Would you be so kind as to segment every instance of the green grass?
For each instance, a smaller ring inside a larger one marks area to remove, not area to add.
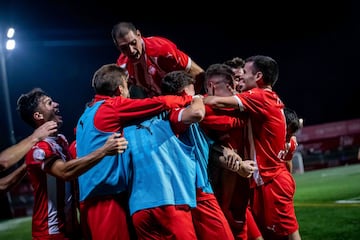
[[[298,174],[294,175],[296,182],[295,207],[300,227],[300,233],[303,240],[360,240],[360,164],[351,165],[307,172],[303,174]],[[23,240],[31,240],[31,217],[13,219],[0,222],[0,239]],[[335,202],[339,200],[353,200],[359,200],[358,203],[347,204]]]
[[[0,239],[7,240],[31,240],[31,217],[26,217],[24,218],[20,218],[8,220],[0,222]]]
[[[329,240],[356,240],[360,239],[360,206],[352,206],[338,205],[336,206],[326,206],[296,207],[296,212],[300,228],[300,233],[302,237],[302,240],[320,240],[324,239]]]
[[[352,165],[326,169],[321,170],[311,171],[301,175],[294,175],[297,187],[295,197],[295,205],[296,213],[300,227],[300,233],[303,240],[315,240],[319,239],[334,240],[356,240],[360,239],[360,164]],[[343,203],[335,203],[339,200],[358,200],[358,203],[349,204]]]

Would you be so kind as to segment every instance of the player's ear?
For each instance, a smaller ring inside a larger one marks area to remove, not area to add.
[[[35,112],[34,114],[33,112],[33,117],[35,120],[39,120],[43,119],[43,114],[42,114],[39,112]]]
[[[257,73],[256,71],[255,77],[256,81],[262,79],[263,77],[263,73],[259,71]]]
[[[123,86],[119,86],[116,93],[118,95],[116,96],[121,96],[126,98],[129,97],[129,92],[128,88]]]
[[[122,92],[122,87],[123,86],[119,85],[116,90],[115,92],[115,96],[121,96],[123,91]]]
[[[141,37],[141,32],[138,30],[136,30],[136,35],[139,37]]]

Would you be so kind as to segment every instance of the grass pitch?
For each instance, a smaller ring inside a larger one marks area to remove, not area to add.
[[[307,172],[301,175],[294,175],[296,182],[295,207],[300,227],[300,233],[303,240],[323,239],[330,240],[355,240],[360,239],[360,164],[355,164],[344,166]]]
[[[303,240],[356,240],[360,239],[360,163],[351,165],[307,172],[303,174],[298,174],[294,175],[296,182],[295,207],[300,227],[300,233]],[[31,240],[31,217],[26,217],[4,221],[0,222],[0,239],[23,240]]]

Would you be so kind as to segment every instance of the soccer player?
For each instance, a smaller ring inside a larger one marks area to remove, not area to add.
[[[224,64],[229,66],[231,67],[234,74],[234,87],[232,88],[230,85],[231,89],[235,89],[237,91],[230,91],[235,94],[244,91],[249,90],[245,84],[243,80],[242,81],[240,76],[244,74],[244,70],[245,60],[239,57],[235,57],[231,59],[224,62]],[[248,240],[263,240],[263,238],[259,229],[252,215],[251,209],[249,205],[246,210],[246,224],[245,228],[247,228],[247,236]],[[236,193],[241,194],[241,193],[237,191]],[[233,202],[237,202],[235,199]]]
[[[231,67],[234,74],[234,85],[233,90],[234,88],[237,92],[241,92],[242,90],[241,91],[242,86],[240,82],[240,76],[245,73],[244,72],[243,68],[245,64],[245,60],[239,57],[235,57],[231,59],[225,61],[224,64]]]
[[[125,126],[133,124],[139,119],[153,116],[163,111],[176,107],[190,104],[192,100],[192,96],[159,96],[151,98],[139,99],[130,99],[128,85],[127,86],[128,76],[125,70],[115,64],[105,64],[98,69],[94,74],[92,81],[92,85],[95,91],[95,97],[87,106],[85,110],[79,119],[76,128],[76,154],[81,157],[87,154],[103,144],[108,136],[116,132],[122,132]],[[96,239],[130,239],[131,235],[131,227],[128,220],[128,183],[130,164],[125,157],[129,150],[123,154],[107,157],[106,161],[101,162],[79,177],[79,183],[81,207],[81,213],[89,227],[91,238]],[[134,144],[129,141],[129,148]]]
[[[229,225],[222,211],[214,194],[208,175],[208,168],[209,148],[212,142],[204,133],[199,124],[203,119],[205,115],[205,107],[202,101],[196,108],[192,105],[188,108],[180,108],[171,110],[170,115],[170,121],[174,130],[178,135],[179,139],[188,145],[194,146],[196,163],[196,185],[197,191],[196,195],[197,203],[197,207],[192,209],[192,216],[198,239],[233,239],[232,233]],[[162,82],[162,91],[164,94],[187,95],[195,95],[194,85],[195,81],[191,76],[183,71],[174,71],[165,75]],[[202,115],[200,120],[194,121],[192,116],[199,112],[200,110]],[[192,106],[193,110],[189,110]]]
[[[57,131],[43,139],[39,139],[27,153],[25,159],[28,175],[34,191],[34,203],[32,221],[32,239],[59,239],[78,238],[80,234],[76,213],[77,197],[74,193],[77,177],[102,160],[104,156],[111,155],[123,152],[127,145],[124,138],[120,138],[120,134],[114,134],[109,137],[105,143],[95,150],[85,156],[72,160],[68,151],[68,143],[66,137],[58,132],[62,124],[62,117],[59,110],[59,105],[39,87],[34,89],[20,96],[17,102],[17,108],[22,119],[33,128],[38,128],[48,122],[54,121],[57,125]]]
[[[237,108],[241,112],[245,112],[249,114],[250,131],[248,136],[251,149],[250,154],[256,161],[258,169],[253,175],[253,186],[252,209],[257,223],[263,235],[264,239],[301,239],[299,232],[299,228],[295,213],[293,198],[295,191],[295,182],[291,174],[287,169],[283,160],[277,156],[284,150],[284,146],[286,133],[286,123],[283,111],[284,105],[279,97],[272,89],[278,78],[278,66],[275,60],[267,56],[258,55],[247,58],[244,68],[244,73],[241,78],[245,83],[255,88],[248,91],[229,97],[208,96],[204,99],[205,103],[218,108],[227,107]]]
[[[14,166],[22,160],[26,153],[32,148],[34,144],[52,134],[57,131],[57,125],[55,121],[50,121],[45,123],[38,128],[34,130],[32,134],[18,143],[4,150],[0,154],[0,171],[4,171]],[[0,194],[8,191],[14,186],[21,181],[26,174],[26,166],[25,162],[19,166],[11,172],[5,176],[0,179]]]
[[[225,157],[231,156],[230,153],[238,156],[238,169],[229,169],[227,165],[216,162],[220,159],[214,148],[211,155],[211,172],[212,182],[216,196],[225,215],[231,227],[233,233],[236,239],[247,239],[247,226],[246,213],[250,195],[249,177],[250,177],[255,168],[253,167],[254,161],[242,161],[246,156],[246,144],[245,135],[246,115],[242,120],[238,116],[238,112],[231,109],[215,109],[206,104],[206,115],[204,119],[200,124],[209,137],[215,141],[216,145],[224,148],[224,154],[221,148],[219,155],[226,154]],[[233,69],[223,64],[213,64],[208,67],[205,74],[206,82],[207,95],[212,96],[233,96],[233,89],[235,85]],[[240,165],[243,169],[248,162],[250,171],[238,172]],[[231,153],[233,151],[238,154]]]
[[[286,161],[287,166],[288,170],[292,173],[292,159],[298,145],[295,134],[302,128],[302,119],[299,118],[296,112],[288,107],[284,107],[284,113],[286,121],[287,128],[286,129],[286,140],[284,152],[280,154],[280,158]]]
[[[203,83],[203,76],[204,70],[197,64],[188,55],[178,48],[173,42],[166,38],[157,36],[145,37],[142,36],[140,30],[135,27],[131,22],[120,22],[113,26],[112,33],[113,42],[121,53],[117,60],[118,65],[127,70],[129,77],[130,90],[132,99],[133,97],[156,96],[161,95],[161,81],[166,73],[176,70],[184,70],[197,80],[196,85],[197,92],[201,91]],[[135,96],[133,93],[132,89],[136,89],[132,86],[140,87],[144,91],[141,95]]]

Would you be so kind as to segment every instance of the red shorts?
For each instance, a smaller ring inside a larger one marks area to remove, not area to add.
[[[197,194],[197,198],[204,199],[206,198],[206,200],[197,201],[197,207],[191,210],[193,219],[193,223],[195,228],[198,239],[222,239],[227,240],[234,239],[229,225],[216,199],[214,194],[205,193],[198,189]],[[206,195],[209,197],[204,197]]]
[[[248,240],[252,240],[256,239],[260,237],[262,237],[262,235],[253,217],[250,206],[249,205],[246,211],[246,218],[247,234],[247,238]]]
[[[246,210],[249,203],[250,191],[249,179],[241,177],[236,173],[223,168],[219,168],[217,174],[216,185],[214,186],[214,190],[216,193],[216,197],[218,200],[221,208],[231,228],[232,232],[236,239],[246,239],[247,232],[246,219]]]
[[[258,187],[254,188],[252,203],[252,208],[254,217],[263,235],[264,239],[270,239],[287,236],[298,230],[298,224],[295,213],[294,204],[295,182],[291,174],[287,171],[283,171],[270,182]]]
[[[194,226],[192,221],[192,217],[190,207],[186,205],[168,205],[154,208],[146,209],[138,211],[132,215],[132,219],[135,230],[137,235],[139,239],[150,239],[154,240],[159,239],[180,239],[193,240],[197,239],[196,236]]]
[[[83,228],[83,232],[85,239],[89,239],[104,240],[112,239],[125,240],[130,239],[130,229],[129,231],[130,221],[129,214],[127,204],[127,194],[121,194],[114,196],[105,196],[97,197],[96,199],[86,200],[80,204],[80,210],[81,220]]]

